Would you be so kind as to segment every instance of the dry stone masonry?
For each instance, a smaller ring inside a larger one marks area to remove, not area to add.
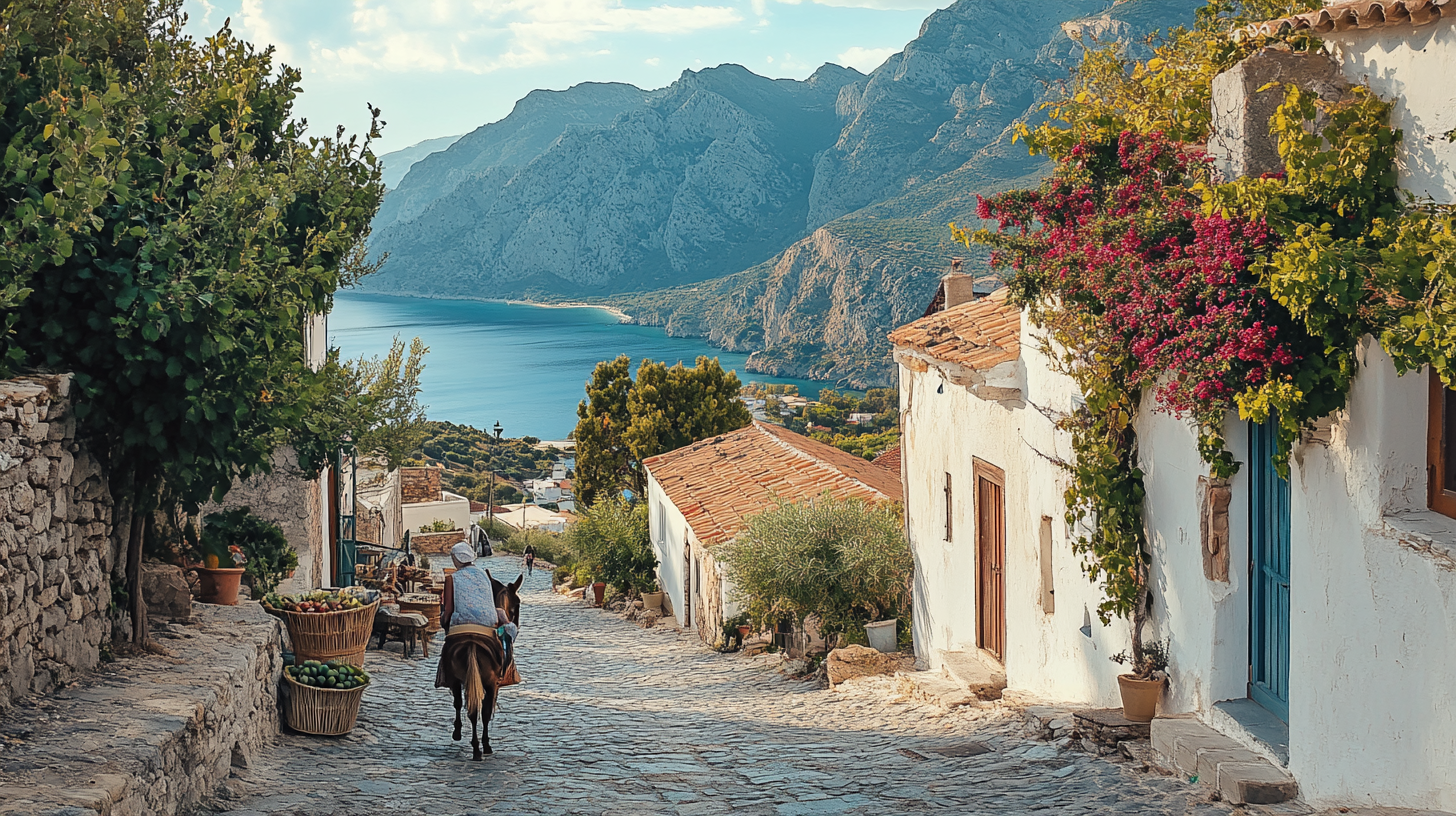
[[[109,637],[110,579],[115,559],[110,539],[113,502],[100,465],[76,441],[70,401],[70,375],[28,377],[0,382],[0,710],[22,695],[48,691],[97,666],[101,642]]]
[[[246,480],[236,479],[222,504],[209,504],[203,508],[203,515],[229,508],[246,507],[259,517],[278,525],[298,555],[299,565],[295,576],[279,585],[282,592],[300,592],[329,582],[324,576],[324,553],[315,543],[323,540],[322,494],[318,480],[307,480],[299,466],[296,452],[290,447],[282,447],[274,452],[271,461],[272,472],[256,474]]]

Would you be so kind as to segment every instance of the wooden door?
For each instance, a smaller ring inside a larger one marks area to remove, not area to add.
[[[977,564],[977,598],[978,646],[1003,661],[1006,645],[1006,601],[1004,572],[1006,548],[1005,513],[1005,478],[1003,470],[977,460],[974,464]]]
[[[1272,420],[1258,425],[1250,424],[1250,508],[1251,580],[1249,697],[1284,721],[1288,721],[1290,648],[1290,536],[1291,526],[1290,483],[1274,469],[1271,459],[1277,448],[1277,424]]]

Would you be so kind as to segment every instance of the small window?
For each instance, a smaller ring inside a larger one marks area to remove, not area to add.
[[[952,478],[950,473],[946,472],[944,476],[945,531],[944,539],[948,542],[952,541],[953,527],[953,507]]]
[[[1428,439],[1428,497],[1430,510],[1456,518],[1456,391],[1446,387],[1437,374],[1433,370],[1430,374],[1430,393]]]

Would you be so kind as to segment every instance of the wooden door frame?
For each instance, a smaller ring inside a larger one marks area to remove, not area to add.
[[[976,572],[976,585],[977,647],[1004,662],[1007,645],[1007,626],[1005,578],[1007,532],[1006,527],[1006,477],[1003,469],[977,458],[972,458],[972,484],[971,499],[975,522]],[[981,484],[982,478],[1000,488],[1000,543],[1001,585],[999,614],[1000,624],[998,633],[1000,653],[987,648],[985,635],[988,625],[982,618],[989,602],[985,597],[986,578],[983,574],[983,565],[987,560],[983,554],[987,545],[986,532],[982,523]]]

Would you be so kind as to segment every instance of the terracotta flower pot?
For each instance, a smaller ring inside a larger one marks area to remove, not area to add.
[[[598,606],[603,606],[606,586],[604,582],[597,582],[592,585],[593,596],[596,604]]]
[[[199,579],[199,602],[222,605],[236,605],[241,579],[245,570],[241,568],[212,569],[207,567],[198,567],[197,572]]]
[[[642,592],[641,597],[643,602],[644,610],[661,611],[664,593],[660,592]]]
[[[736,628],[740,638],[746,639],[749,635],[751,631],[751,627],[748,625],[741,625]]]
[[[1136,722],[1149,722],[1155,717],[1157,704],[1161,696],[1166,680],[1162,678],[1154,680],[1140,680],[1129,674],[1123,674],[1118,677],[1121,696],[1123,703],[1123,714],[1129,720]]]

